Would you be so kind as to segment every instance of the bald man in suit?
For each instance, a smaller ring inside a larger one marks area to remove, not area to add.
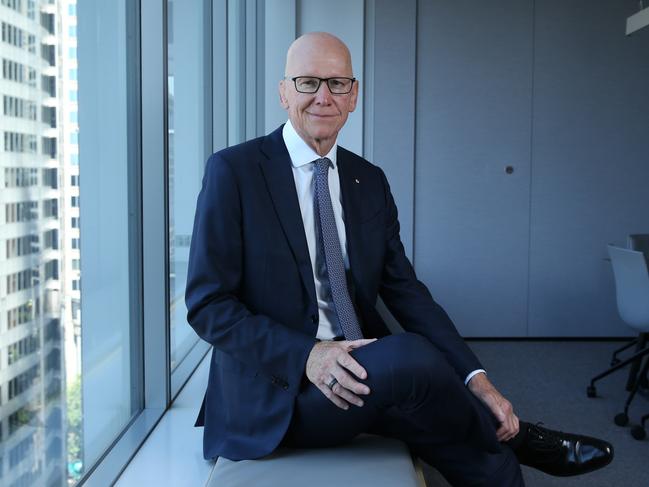
[[[614,457],[611,444],[594,438],[562,433],[519,421],[511,403],[491,384],[482,365],[457,332],[451,320],[417,278],[400,241],[397,210],[384,172],[378,167],[337,145],[337,136],[357,102],[359,86],[353,75],[350,53],[341,40],[327,33],[311,33],[298,38],[288,50],[285,75],[279,86],[280,102],[288,113],[288,121],[269,135],[217,152],[208,160],[196,210],[186,294],[189,324],[213,347],[209,383],[197,423],[204,426],[204,457],[222,456],[235,460],[263,457],[280,446],[309,447],[337,446],[366,431],[403,440],[421,458],[435,467],[454,485],[523,486],[520,464],[526,464],[553,475],[576,475],[603,467]],[[406,333],[392,335],[374,308],[379,294]]]

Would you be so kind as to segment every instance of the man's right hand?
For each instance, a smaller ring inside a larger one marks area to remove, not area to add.
[[[370,393],[370,388],[359,382],[355,378],[363,379],[367,378],[367,372],[350,354],[351,350],[364,346],[375,341],[377,339],[362,339],[350,341],[322,341],[317,343],[310,352],[306,365],[306,376],[329,400],[342,409],[349,409],[349,402],[359,407],[363,406],[363,400],[357,395],[366,395]],[[334,378],[337,381],[330,389],[328,385]]]

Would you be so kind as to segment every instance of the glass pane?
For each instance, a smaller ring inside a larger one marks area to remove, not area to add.
[[[200,189],[204,163],[211,150],[211,117],[210,76],[211,66],[208,55],[211,37],[207,26],[210,15],[209,2],[204,0],[194,0],[191,7],[178,1],[168,0],[168,134],[169,190],[170,308],[171,361],[172,373],[199,339],[185,320],[187,311],[184,300],[188,258],[196,198]]]
[[[136,56],[137,48],[137,2],[126,0],[106,2],[102,0],[87,0],[78,4],[75,10],[79,17],[78,28],[61,31],[78,33],[79,115],[79,159],[67,157],[65,162],[76,168],[77,161],[82,180],[80,197],[64,195],[65,204],[78,209],[80,237],[75,237],[75,232],[65,236],[72,248],[80,248],[81,281],[72,275],[70,287],[81,290],[82,341],[81,392],[81,433],[83,449],[81,457],[85,471],[97,461],[142,407],[142,376],[140,332],[139,237],[140,224],[138,198],[141,193],[138,172],[139,97],[137,89],[139,78]],[[60,90],[62,100],[69,100],[69,89]],[[63,57],[68,57],[69,48],[60,50]],[[79,265],[70,258],[70,269]]]

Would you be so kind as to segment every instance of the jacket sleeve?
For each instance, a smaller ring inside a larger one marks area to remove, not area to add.
[[[187,320],[199,336],[219,350],[253,370],[259,371],[289,391],[296,392],[299,388],[309,353],[316,342],[315,338],[288,327],[264,315],[252,313],[241,299],[244,251],[241,202],[237,178],[228,161],[216,152],[207,162],[201,189],[198,198],[190,250],[185,298],[188,310]]]
[[[450,318],[440,305],[435,302],[426,286],[418,280],[414,270],[405,253],[400,237],[400,229],[397,210],[385,175],[381,170],[386,206],[386,251],[379,293],[387,307],[405,330],[425,336],[444,354],[463,381],[471,371],[483,368],[475,355],[460,336]]]

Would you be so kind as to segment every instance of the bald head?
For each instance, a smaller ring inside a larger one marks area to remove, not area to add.
[[[349,50],[345,44],[337,37],[331,34],[324,32],[313,32],[302,35],[292,43],[287,52],[285,71],[285,76],[306,75],[310,73],[299,72],[307,65],[315,63],[321,66],[328,64],[334,64],[345,71],[344,73],[338,73],[337,76],[353,76],[351,57]]]

